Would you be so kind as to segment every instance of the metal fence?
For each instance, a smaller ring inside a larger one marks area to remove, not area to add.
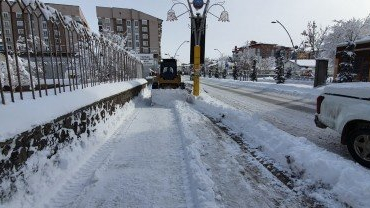
[[[142,65],[140,61],[124,49],[123,39],[113,35],[99,35],[91,33],[89,29],[80,22],[73,20],[68,16],[64,16],[56,10],[37,0],[20,0],[14,1],[0,0],[0,23],[1,35],[0,50],[1,54],[0,75],[0,86],[1,102],[5,105],[8,100],[15,102],[15,95],[23,101],[26,91],[32,94],[32,98],[47,96],[52,93],[56,95],[68,91],[72,91],[101,84],[101,83],[126,81],[141,75]]]

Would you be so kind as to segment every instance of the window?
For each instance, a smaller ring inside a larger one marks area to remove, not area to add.
[[[139,35],[137,34],[135,34],[135,40],[139,40]]]
[[[143,46],[149,46],[149,45],[148,41],[143,41]]]
[[[6,41],[9,42],[11,42],[11,38],[7,37],[6,36]]]
[[[23,21],[17,21],[17,26],[22,27],[23,27]]]
[[[42,23],[42,28],[45,29],[47,29],[47,23],[45,22]]]
[[[144,39],[148,39],[148,34],[143,34],[142,37]]]
[[[47,43],[49,43],[49,39],[48,38],[44,38],[44,42]]]
[[[12,46],[9,45],[7,46],[8,50],[12,50]]]
[[[130,41],[127,42],[128,47],[132,47],[132,42]]]
[[[134,26],[137,27],[139,26],[139,22],[136,20],[134,20]]]
[[[6,27],[10,27],[10,22],[8,21],[4,21],[5,28]]]
[[[142,20],[142,25],[147,25],[148,24],[147,20]]]
[[[99,16],[98,19],[98,25],[102,25],[102,20]]]
[[[116,19],[117,24],[121,25],[122,23],[122,19]]]
[[[3,15],[4,19],[9,19],[9,13],[7,12],[3,12]]]
[[[135,33],[139,33],[139,28],[135,28],[134,32],[135,30]]]
[[[117,31],[119,32],[123,32],[123,27],[121,26],[117,26]]]
[[[43,31],[43,37],[48,37],[48,31]]]
[[[24,29],[18,29],[18,34],[22,35],[23,33],[24,35]]]
[[[142,27],[142,32],[148,32],[148,28],[146,27]]]
[[[127,38],[128,40],[132,40],[132,36],[130,35],[128,35]]]
[[[22,13],[17,12],[16,14],[16,18],[22,18],[23,17]]]
[[[127,33],[130,34],[132,33],[131,27],[127,27]]]
[[[131,20],[128,20],[126,21],[127,27],[131,26]]]
[[[109,18],[105,18],[105,23],[108,24],[110,23],[110,19]]]
[[[137,41],[135,44],[136,48],[140,47],[140,43]]]
[[[6,35],[10,35],[11,34],[9,29],[6,29],[5,32]]]

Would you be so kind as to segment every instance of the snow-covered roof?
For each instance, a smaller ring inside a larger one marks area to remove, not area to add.
[[[314,59],[297,59],[297,65],[299,65],[301,67],[315,67],[316,65],[316,60]],[[291,60],[289,61],[295,63],[295,60]]]
[[[357,45],[358,44],[370,43],[370,36],[367,36],[363,38],[358,40],[354,41]],[[338,43],[337,47],[342,47],[347,45],[347,42],[343,42],[339,44]]]

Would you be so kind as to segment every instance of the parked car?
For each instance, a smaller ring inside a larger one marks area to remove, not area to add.
[[[325,87],[323,92],[317,99],[317,112],[315,116],[315,122],[317,127],[324,128],[330,128],[337,131],[341,134],[341,143],[347,146],[349,152],[354,159],[360,164],[366,167],[370,168],[370,83],[346,83],[344,84],[333,84]]]

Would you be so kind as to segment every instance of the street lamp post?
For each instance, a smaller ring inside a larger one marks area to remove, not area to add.
[[[222,57],[223,57],[223,53],[218,49],[213,49],[219,52],[221,56]]]
[[[271,23],[275,24],[277,23],[281,25],[288,35],[290,39],[293,49],[294,56],[295,62],[296,64],[297,62],[297,57],[296,50],[298,47],[299,46],[295,46],[291,37],[291,36],[286,28],[280,21],[276,20],[271,22]]]
[[[201,53],[200,55],[201,47],[201,42],[202,34],[204,34],[206,28],[205,23],[206,18],[208,13],[216,17],[220,21],[224,22],[229,21],[229,15],[223,6],[224,2],[221,2],[210,5],[210,0],[206,0],[205,4],[203,0],[193,0],[191,3],[190,0],[186,0],[187,4],[180,0],[173,0],[173,5],[167,13],[167,21],[174,21],[184,14],[189,13],[190,15],[192,25],[191,29],[193,34],[195,44],[194,49],[194,73],[193,96],[199,96],[200,87],[199,84],[200,65]],[[224,8],[219,17],[210,12],[210,9],[215,6],[219,6]],[[173,8],[177,5],[181,5],[185,7],[186,11],[181,14],[177,16]],[[202,9],[204,7],[202,15],[198,10]],[[194,14],[194,10],[195,10],[198,11]]]
[[[177,55],[177,53],[183,44],[191,42],[189,41],[183,41],[177,49],[174,56],[175,58]]]

